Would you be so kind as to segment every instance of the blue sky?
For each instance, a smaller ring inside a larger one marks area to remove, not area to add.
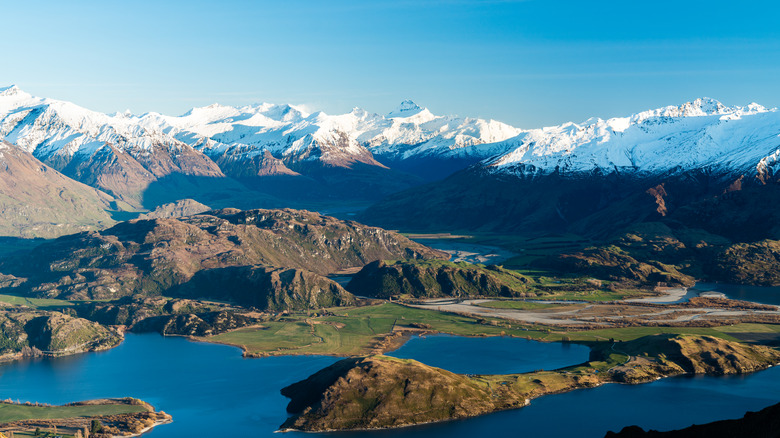
[[[612,117],[709,96],[731,105],[753,102],[780,107],[780,6],[773,2],[670,1],[456,0],[411,0],[151,1],[118,2],[73,0],[66,2],[7,2],[2,5],[0,85],[16,84],[32,94],[68,100],[97,111],[155,111],[173,115],[216,102],[233,105],[257,102],[294,103],[330,113],[344,113],[357,106],[379,113],[387,113],[408,97],[436,113],[491,118],[527,128],[584,120],[591,116]]]

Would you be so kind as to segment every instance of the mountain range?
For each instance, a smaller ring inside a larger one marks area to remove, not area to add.
[[[357,108],[344,115],[313,114],[296,105],[257,104],[240,107],[213,105],[193,109],[180,116],[123,113],[103,114],[58,100],[35,97],[13,86],[0,89],[0,139],[52,175],[62,175],[45,185],[58,188],[71,179],[64,193],[90,186],[95,199],[88,202],[91,219],[84,227],[110,226],[112,218],[97,215],[99,210],[141,212],[189,197],[212,208],[302,207],[317,208],[327,204],[372,205],[359,219],[372,224],[403,229],[481,229],[499,231],[570,231],[598,235],[623,224],[669,215],[687,204],[738,189],[773,185],[780,148],[780,112],[754,104],[730,107],[706,98],[617,118],[597,119],[537,129],[522,129],[492,120],[436,115],[408,100],[386,115],[379,115]],[[18,188],[3,187],[3,196],[30,205],[52,205],[48,198],[28,199],[18,193]],[[56,223],[44,217],[37,223]],[[6,173],[17,165],[6,164]]]
[[[727,107],[712,99],[698,99],[693,102],[639,113],[628,117],[605,120],[591,119],[581,124],[568,123],[563,125],[524,132],[515,137],[493,145],[495,149],[505,151],[457,172],[446,178],[393,195],[368,209],[361,219],[384,226],[420,229],[478,229],[527,233],[534,231],[567,231],[601,237],[632,223],[666,217],[692,203],[744,189],[758,190],[764,193],[775,191],[777,158],[780,154],[780,112],[754,104],[743,107]]]
[[[447,168],[456,169],[492,155],[493,149],[480,147],[515,136],[520,130],[499,122],[465,118],[436,116],[408,100],[384,117],[357,108],[347,114],[333,116],[320,112],[311,113],[292,105],[257,104],[237,108],[217,104],[193,109],[178,118],[150,112],[139,116],[128,113],[105,114],[88,110],[71,103],[32,96],[16,87],[0,88],[0,138],[18,146],[69,177],[99,189],[138,208],[151,208],[184,196],[217,203],[226,196],[245,199],[246,188],[287,198],[374,200],[444,174],[438,172],[412,171],[420,163],[403,164],[422,156],[450,163]],[[274,201],[266,197],[259,199],[267,204]]]

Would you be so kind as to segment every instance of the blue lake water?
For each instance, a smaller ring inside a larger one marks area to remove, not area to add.
[[[428,365],[443,368],[456,373],[467,374],[504,374],[529,372],[542,369],[551,370],[586,362],[591,351],[588,347],[576,344],[546,343],[517,338],[505,337],[469,338],[446,335],[429,335],[424,337],[415,336],[397,350],[387,355],[400,358],[417,360]]]
[[[748,376],[734,377],[676,377],[639,385],[608,384],[597,388],[577,390],[567,393],[542,397],[532,401],[530,406],[469,419],[405,428],[402,433],[393,430],[368,432],[338,433],[330,436],[361,438],[435,438],[497,436],[563,438],[602,438],[608,430],[618,431],[627,425],[637,424],[646,429],[670,430],[722,419],[741,417],[748,410],[756,411],[780,401],[780,366]]]
[[[148,435],[155,437],[223,436],[227,424],[232,436],[268,437],[287,418],[286,407],[288,400],[279,393],[281,388],[304,378],[338,360],[330,357],[281,357],[258,359],[244,359],[236,347],[191,342],[183,338],[165,338],[156,334],[137,335],[129,334],[120,346],[108,351],[61,358],[18,362],[0,366],[0,396],[17,400],[58,404],[87,399],[130,396],[142,399],[173,416],[174,423],[156,428]]]
[[[731,299],[749,301],[765,304],[780,305],[780,287],[772,287],[750,286],[711,283],[698,283],[693,287],[699,291],[708,291],[721,292]]]
[[[471,437],[499,433],[506,436],[583,437],[603,437],[608,429],[616,430],[631,424],[663,430],[726,418],[740,417],[748,410],[757,410],[780,401],[780,366],[750,376],[717,378],[672,378],[641,385],[610,385],[535,399],[529,407],[470,419],[395,430],[322,434],[317,435],[296,433],[271,435],[287,416],[285,409],[288,400],[279,394],[280,388],[304,378],[339,359],[313,356],[244,359],[237,348],[186,341],[182,338],[164,338],[158,335],[128,335],[124,343],[112,350],[63,358],[17,362],[0,366],[0,397],[57,404],[93,398],[131,396],[143,399],[174,416],[174,423],[158,427],[148,435],[152,438],[201,436],[302,437]],[[545,368],[543,361],[558,354],[563,347],[558,344],[542,344],[507,338],[465,338],[429,336],[396,351],[430,363],[437,359],[440,366],[451,370],[493,362],[499,371],[516,370],[524,349],[526,357],[540,357],[540,363],[532,369]],[[564,355],[571,353],[576,362],[582,362],[580,347],[572,344]],[[470,368],[459,371],[481,374],[484,369]],[[554,353],[541,352],[538,345],[551,348]],[[453,350],[462,352],[444,359]],[[483,341],[488,347],[476,346]]]

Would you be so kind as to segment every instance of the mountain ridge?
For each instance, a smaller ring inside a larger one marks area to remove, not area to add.
[[[143,166],[158,178],[178,169],[184,173],[220,176],[219,162],[248,160],[269,153],[287,166],[304,161],[320,161],[329,166],[348,167],[356,162],[383,168],[383,161],[400,161],[425,157],[481,159],[491,171],[522,173],[561,171],[573,172],[613,168],[649,168],[655,171],[664,168],[652,159],[669,149],[657,144],[661,140],[674,145],[672,133],[702,131],[702,135],[723,134],[740,135],[728,131],[740,121],[762,118],[745,129],[754,129],[762,125],[780,125],[780,113],[755,103],[744,106],[727,106],[712,98],[700,98],[693,101],[608,119],[592,118],[580,123],[569,122],[560,125],[535,129],[522,129],[496,121],[452,116],[437,116],[408,99],[385,116],[357,108],[346,114],[328,115],[321,111],[310,113],[295,105],[262,103],[236,107],[217,104],[193,108],[180,116],[168,116],[152,112],[138,116],[126,113],[110,115],[88,110],[69,102],[32,96],[15,86],[0,88],[0,137],[24,148],[46,163],[55,154],[66,160],[75,154],[91,155],[108,144],[130,152],[137,160],[157,148],[170,149],[168,156],[174,157],[184,152],[198,157],[197,162],[179,164],[173,158],[167,165],[149,169],[149,162]],[[703,153],[719,138],[712,138],[713,142],[705,144],[685,143],[702,163],[714,157]],[[624,146],[643,141],[642,148]],[[777,161],[765,153],[765,163]],[[598,154],[597,161],[587,159]]]
[[[475,212],[509,209],[517,212],[489,215],[489,228],[525,227],[532,222],[568,226],[602,210],[605,205],[633,199],[642,205],[630,215],[640,219],[670,212],[689,201],[718,194],[735,184],[764,184],[774,180],[780,149],[780,112],[757,105],[729,106],[708,98],[609,119],[592,118],[583,122],[526,130],[491,120],[436,115],[409,99],[384,116],[357,108],[346,114],[310,113],[294,105],[257,104],[237,107],[216,104],[190,110],[182,116],[116,114],[107,116],[67,102],[31,96],[15,86],[0,90],[0,138],[12,142],[65,175],[103,191],[137,208],[152,209],[187,197],[213,207],[263,208],[349,200],[368,204],[386,198],[364,217],[379,225],[410,228],[410,221],[394,221],[393,216],[417,217],[416,224],[429,223],[433,214],[452,220],[470,210]],[[485,228],[485,221],[475,218],[446,225]],[[514,216],[528,217],[518,223]]]

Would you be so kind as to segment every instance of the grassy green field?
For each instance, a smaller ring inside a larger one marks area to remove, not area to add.
[[[390,303],[352,308],[333,308],[331,316],[311,317],[305,314],[292,314],[278,320],[264,323],[265,328],[242,329],[199,340],[240,346],[250,354],[271,355],[300,354],[316,354],[344,356],[366,354],[370,352],[374,344],[396,328],[416,328],[423,327],[427,330],[463,336],[490,336],[507,335],[554,342],[567,341],[582,343],[590,345],[611,340],[628,341],[652,334],[689,334],[708,335],[732,341],[740,341],[732,333],[769,333],[780,332],[780,326],[767,324],[742,324],[719,327],[634,327],[577,331],[571,330],[567,331],[543,326],[530,326],[499,319],[480,319],[432,310],[413,308]],[[498,305],[546,305],[516,301],[492,301]]]
[[[45,310],[66,307],[73,306],[75,302],[66,300],[52,299],[46,299],[30,298],[12,295],[0,294],[0,302],[7,303],[13,305],[22,305]]]
[[[647,292],[631,290],[626,290],[617,292],[601,290],[583,291],[569,291],[563,290],[559,292],[551,292],[544,295],[539,295],[535,298],[542,300],[562,300],[585,301],[613,301],[626,299],[644,296],[649,294]]]
[[[64,438],[73,438],[74,435],[63,433],[59,430],[56,434],[51,430],[44,430],[42,429],[39,435],[36,436],[39,438],[45,438],[57,436],[61,436]],[[14,431],[14,438],[23,437],[36,437],[35,432],[33,431]]]
[[[50,407],[30,406],[4,403],[0,403],[0,423],[20,420],[35,419],[58,419],[80,417],[85,417],[142,412],[146,410],[143,406],[124,404],[78,405],[80,406],[54,406]]]
[[[531,301],[501,300],[493,301],[483,302],[475,305],[481,307],[503,309],[526,310],[538,310],[559,307],[555,304],[548,304]]]
[[[586,331],[561,331],[552,332],[542,339],[549,341],[560,341],[566,339],[575,342],[597,342],[612,339],[620,341],[630,341],[645,336],[657,334],[688,334],[712,336],[731,341],[741,341],[731,334],[738,333],[780,333],[780,325],[766,324],[738,324],[718,327],[636,327],[592,330]]]
[[[244,329],[200,339],[206,341],[242,346],[250,354],[321,354],[342,356],[364,354],[371,350],[372,344],[392,331],[394,326],[414,328],[413,324],[422,324],[434,331],[466,336],[487,336],[504,334],[527,337],[541,337],[547,333],[504,321],[488,321],[435,311],[419,309],[387,303],[379,305],[351,308],[331,308],[332,316],[312,317],[305,315],[291,315],[276,321],[264,323],[265,329]]]

